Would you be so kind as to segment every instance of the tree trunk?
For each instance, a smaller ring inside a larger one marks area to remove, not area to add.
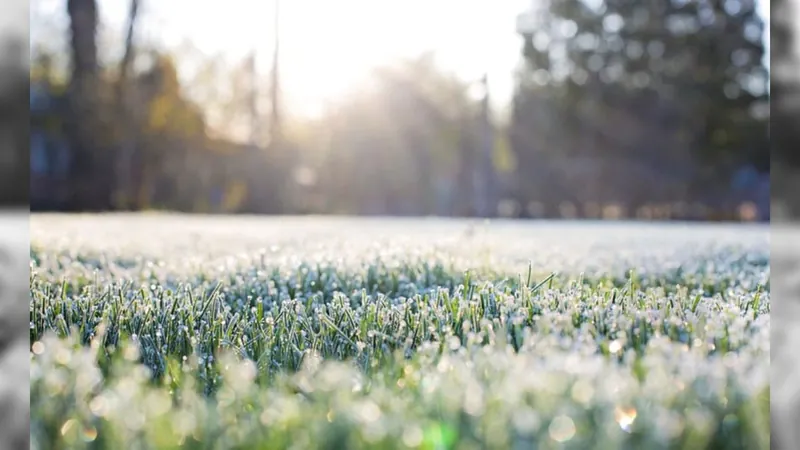
[[[99,67],[97,57],[96,33],[98,22],[98,13],[96,0],[68,0],[67,7],[70,19],[72,71],[68,93],[70,113],[67,119],[67,134],[72,154],[69,203],[70,209],[77,210],[103,210],[109,207],[110,194],[107,184],[109,180],[100,149],[101,132],[98,117],[98,77]]]
[[[6,87],[0,86],[0,148],[3,152],[0,170],[0,205],[16,207],[24,206],[29,200],[29,168],[30,136],[28,132],[30,119],[27,114],[19,113],[19,105],[24,104],[24,94],[29,91],[29,79],[23,67],[12,66],[3,74],[7,81]]]
[[[117,208],[125,210],[132,208],[136,209],[142,205],[135,205],[132,184],[133,161],[139,148],[137,134],[139,132],[138,111],[133,111],[138,100],[135,83],[130,83],[129,70],[134,58],[134,40],[139,8],[139,0],[131,0],[129,11],[124,53],[119,68],[119,72],[116,86],[117,118],[122,123],[123,129],[122,141],[118,150],[119,154],[115,165],[116,173],[114,184],[115,198]]]

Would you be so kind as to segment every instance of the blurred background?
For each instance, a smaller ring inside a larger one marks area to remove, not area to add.
[[[28,52],[25,43],[28,38],[27,3],[16,0],[6,0],[0,7],[0,201],[1,215],[9,208],[18,211],[27,208],[28,196],[28,119],[24,101],[28,88]]]
[[[771,0],[772,9],[776,10],[770,22],[773,45],[770,54],[774,69],[771,73],[771,91],[776,100],[771,103],[771,119],[770,128],[773,166],[771,172],[772,187],[771,191],[773,219],[796,221],[800,219],[800,154],[800,90],[800,48],[798,40],[797,26],[800,21],[800,3],[796,0]]]
[[[204,213],[310,214],[548,218],[765,221],[770,219],[770,118],[769,3],[765,0],[424,0],[283,0],[30,0],[30,198],[32,211],[168,210]],[[800,18],[786,1],[770,1],[787,24]],[[25,54],[24,42],[9,40],[2,53]],[[789,31],[780,35],[780,51],[793,52]],[[771,88],[792,92],[795,77]]]

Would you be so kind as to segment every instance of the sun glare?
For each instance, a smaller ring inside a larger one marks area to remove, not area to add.
[[[521,1],[497,3],[486,0],[439,0],[435,2],[419,0],[341,0],[334,2],[323,0],[283,0],[280,4],[280,49],[282,90],[290,110],[303,115],[313,115],[326,103],[337,99],[359,86],[373,68],[430,50],[434,51],[444,67],[464,77],[477,79],[486,71],[497,74],[491,80],[501,96],[510,90],[511,70],[516,62],[518,46],[514,32],[514,17],[530,2]],[[172,0],[150,6],[151,13],[159,17],[159,27],[151,29],[156,39],[172,47],[188,41],[206,54],[223,54],[234,61],[255,50],[258,56],[257,70],[268,79],[275,40],[273,32],[275,0]]]
[[[515,21],[518,14],[530,6],[530,0],[497,1],[481,0],[280,0],[281,89],[285,105],[292,114],[313,115],[327,103],[339,99],[360,86],[375,67],[433,51],[441,67],[466,80],[476,80],[488,72],[491,93],[496,106],[507,104],[513,90],[513,71],[519,60],[520,39],[515,30]],[[212,57],[222,57],[226,63],[238,64],[256,50],[258,70],[265,82],[269,79],[274,43],[275,0],[173,0],[160,2],[142,0],[141,5],[140,38],[171,51],[184,49],[187,43],[200,53]],[[66,31],[69,22],[63,0],[33,0],[31,5],[32,39],[47,39],[49,25]],[[113,42],[112,47],[119,47],[124,35],[129,0],[105,0],[100,3],[101,41]],[[186,79],[192,79],[191,70],[199,62],[178,59],[179,69]],[[49,17],[48,21],[33,20],[40,15]]]
[[[496,108],[507,104],[513,91],[513,70],[519,61],[520,39],[515,30],[518,14],[531,6],[531,0],[496,1],[481,0],[282,0],[280,5],[281,70],[283,100],[293,114],[313,116],[327,104],[358,88],[374,67],[433,50],[441,66],[466,80],[476,80],[488,72],[490,91]],[[227,62],[238,63],[253,51],[257,52],[258,72],[268,81],[274,45],[274,26],[275,0],[173,0],[161,2],[142,1],[143,19],[141,31],[147,39],[172,49],[179,48],[187,42],[205,55],[222,55]],[[122,36],[129,0],[105,0],[100,3],[103,26],[110,29],[114,36]],[[57,13],[61,28],[66,28],[65,8],[60,0],[34,0],[31,5],[31,18],[35,9]],[[760,12],[769,20],[769,2],[759,1]],[[191,71],[192,62],[183,61],[181,71]]]

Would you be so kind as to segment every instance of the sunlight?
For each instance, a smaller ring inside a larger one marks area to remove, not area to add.
[[[512,83],[510,71],[518,61],[514,17],[530,3],[522,0],[499,3],[482,0],[424,2],[420,0],[386,0],[378,2],[366,0],[344,0],[333,2],[322,0],[285,0],[280,4],[281,78],[284,97],[292,111],[304,115],[315,115],[326,103],[341,97],[359,85],[373,68],[406,57],[411,57],[428,50],[433,50],[444,67],[467,79],[477,79],[485,71],[489,71],[493,89],[499,98],[506,99],[510,96]],[[223,2],[208,0],[173,0],[149,5],[150,13],[158,17],[158,26],[150,28],[153,38],[174,47],[187,40],[206,54],[222,54],[233,60],[244,57],[255,49],[258,53],[257,68],[266,81],[269,75],[273,48],[274,1],[230,0]]]
[[[487,0],[438,0],[434,2],[422,0],[341,0],[334,2],[323,0],[283,0],[281,7],[281,52],[282,90],[286,106],[295,114],[314,116],[329,102],[340,98],[359,85],[374,67],[405,57],[412,57],[428,50],[435,51],[440,65],[467,80],[475,80],[488,71],[491,95],[496,108],[506,106],[513,91],[512,71],[519,61],[520,38],[516,33],[517,15],[531,6],[531,0],[519,0],[499,2]],[[228,62],[238,62],[255,49],[258,53],[258,69],[264,80],[268,80],[274,42],[273,36],[274,0],[172,0],[165,2],[142,0],[143,19],[141,31],[145,38],[175,50],[187,41],[206,55],[224,55]],[[115,36],[122,36],[129,0],[104,0],[101,4],[102,26]],[[34,0],[31,4],[31,23],[37,10],[56,17],[58,28],[66,28],[64,0]],[[760,11],[769,22],[769,2],[758,1]],[[189,78],[193,63],[181,62],[183,75]],[[41,25],[34,25],[31,35],[42,34]],[[769,26],[764,40],[769,41]]]

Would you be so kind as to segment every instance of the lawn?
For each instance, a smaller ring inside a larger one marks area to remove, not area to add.
[[[31,220],[30,391],[32,449],[347,449],[351,448],[492,449],[769,449],[770,440],[769,400],[770,338],[769,230],[765,226],[657,224],[318,218],[272,219],[157,215],[34,215]]]

